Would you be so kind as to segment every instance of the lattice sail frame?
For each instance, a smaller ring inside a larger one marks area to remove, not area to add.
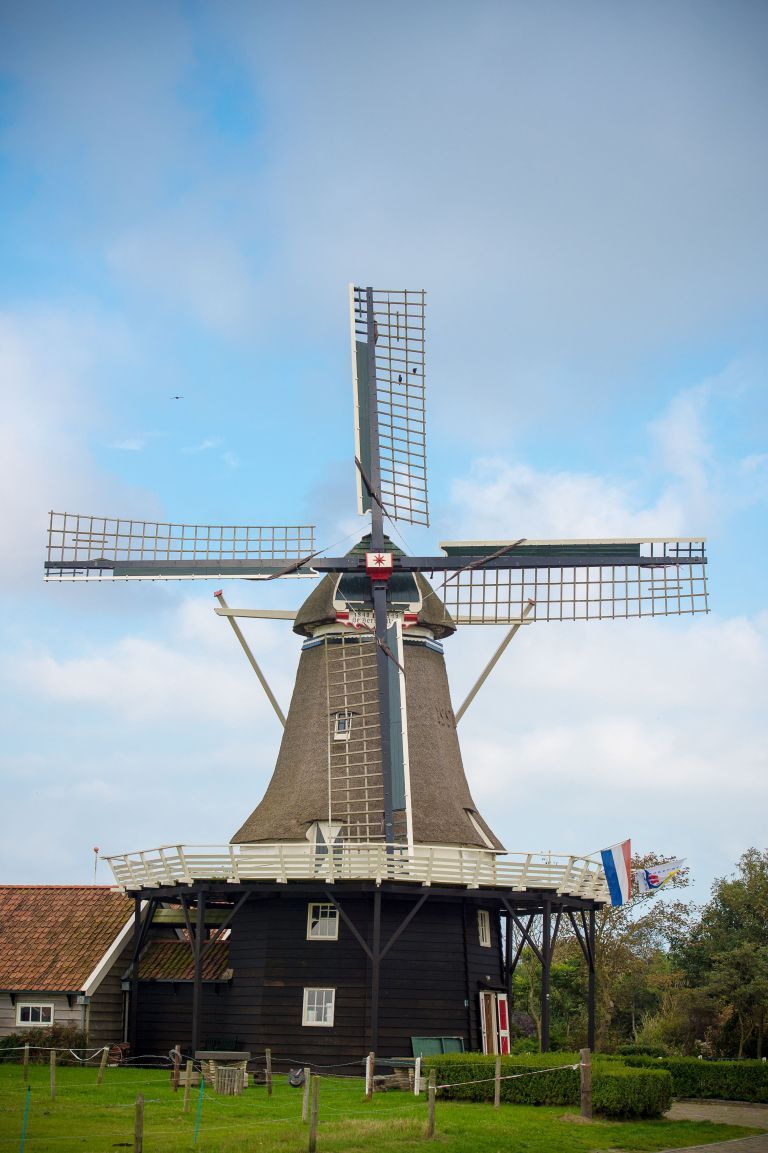
[[[249,565],[256,572],[260,563],[297,561],[315,552],[314,526],[256,526],[226,525],[220,526],[161,523],[124,518],[112,518],[80,514],[50,512],[45,580],[135,579],[209,579],[218,575],[217,566],[221,563],[243,565],[243,575],[249,575]],[[144,572],[122,572],[121,564],[148,566]],[[200,571],[181,572],[179,567],[187,565]],[[163,571],[164,564],[175,567]]]
[[[471,568],[449,574],[438,593],[455,624],[512,624],[522,621],[525,607],[533,602],[532,610],[524,622],[631,618],[651,616],[685,615],[708,611],[704,538],[657,538],[645,540],[611,541],[527,541],[508,550],[512,558],[520,558],[521,567]],[[566,550],[562,563],[534,567],[536,553],[546,550],[554,554],[560,549],[587,553],[594,549],[595,565],[568,565]],[[466,555],[469,548],[482,549],[487,555],[503,547],[504,542],[464,542],[440,545],[446,553],[460,552]],[[637,551],[637,560],[617,559],[627,547]],[[616,551],[617,563],[611,563],[611,549]]]
[[[378,448],[380,468],[380,497],[387,514],[393,519],[429,526],[426,462],[425,342],[425,290],[387,290],[371,289],[375,329],[376,410],[378,421]],[[350,316],[355,414],[356,454],[364,465],[371,452],[367,396],[368,378],[366,363],[369,338],[367,289],[350,285]],[[370,498],[362,478],[358,475],[358,513],[370,511]]]

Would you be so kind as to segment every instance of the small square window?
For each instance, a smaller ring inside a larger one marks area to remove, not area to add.
[[[16,1020],[18,1025],[52,1025],[54,1017],[54,1007],[52,1003],[18,1003]]]
[[[308,907],[307,930],[307,940],[338,940],[338,909],[331,903],[310,903]]]
[[[352,713],[348,711],[340,712],[334,714],[334,724],[333,737],[335,741],[348,741],[350,737],[352,725]]]
[[[479,944],[484,947],[491,947],[492,942],[491,938],[490,915],[488,910],[479,909],[477,914],[478,920],[478,928]]]
[[[302,1025],[307,1026],[319,1026],[332,1027],[334,1022],[335,988],[304,988]]]

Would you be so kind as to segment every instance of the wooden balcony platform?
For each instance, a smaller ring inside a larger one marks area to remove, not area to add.
[[[208,881],[230,884],[259,881],[287,884],[296,881],[319,881],[325,884],[353,881],[394,882],[424,886],[459,886],[471,889],[492,889],[516,892],[549,892],[554,896],[570,896],[602,903],[610,901],[601,863],[591,858],[564,854],[513,852],[502,854],[490,850],[449,845],[387,845],[383,843],[345,843],[322,851],[307,843],[285,842],[272,844],[169,845],[106,857],[119,887],[132,891]]]

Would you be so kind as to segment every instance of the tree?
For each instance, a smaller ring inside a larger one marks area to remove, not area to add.
[[[699,918],[687,934],[679,934],[674,941],[675,959],[685,974],[689,988],[698,988],[720,1011],[717,1041],[721,1049],[736,1048],[738,1057],[743,1056],[748,1041],[754,1036],[756,1057],[762,1057],[768,1009],[768,851],[751,848],[740,857],[737,876],[717,880],[713,885],[711,900],[703,907]]]

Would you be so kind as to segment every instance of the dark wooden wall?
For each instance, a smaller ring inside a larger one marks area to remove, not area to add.
[[[307,911],[310,900],[327,901],[321,890],[314,898],[285,895],[255,896],[242,907],[232,924],[229,963],[234,975],[228,984],[203,984],[201,1042],[208,1038],[237,1038],[241,1048],[260,1055],[270,1046],[276,1063],[358,1064],[370,1046],[371,962],[347,925],[340,919],[338,941],[306,940]],[[467,1049],[480,1048],[478,993],[482,987],[502,988],[502,962],[497,911],[491,902],[481,906],[489,909],[492,947],[479,946],[476,900],[459,897],[444,899],[429,897],[381,962],[378,1054],[383,1057],[411,1055],[412,1036],[461,1036]],[[191,1034],[191,984],[141,982],[139,1000],[139,1051],[166,1052],[176,1043],[187,1044]],[[302,1025],[304,987],[336,988],[334,1027]],[[336,894],[344,910],[362,936],[371,943],[373,919],[372,893]],[[382,895],[382,945],[386,944],[418,898]]]

